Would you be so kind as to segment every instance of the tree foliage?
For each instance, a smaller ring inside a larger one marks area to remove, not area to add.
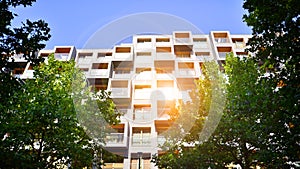
[[[18,15],[12,11],[13,9],[19,6],[25,6],[23,7],[31,6],[36,0],[2,0],[0,3],[0,13],[1,17],[0,26],[0,88],[5,90],[0,90],[0,100],[1,104],[0,109],[4,109],[8,106],[9,102],[8,100],[15,90],[19,90],[20,84],[17,78],[11,76],[11,73],[14,68],[19,67],[18,63],[14,62],[13,58],[11,56],[15,54],[23,54],[27,61],[31,62],[35,65],[39,64],[42,60],[37,54],[38,50],[43,49],[45,46],[44,42],[50,39],[50,29],[47,23],[42,20],[34,21],[27,20],[23,23],[21,27],[15,28],[11,26],[13,19]]]
[[[23,90],[16,91],[13,101],[14,106],[10,107],[8,111],[4,112],[7,118],[1,122],[1,130],[10,135],[1,141],[0,148],[1,168],[59,168],[70,164],[74,168],[81,168],[85,166],[91,166],[94,156],[94,150],[100,145],[95,145],[95,141],[87,134],[82,125],[80,125],[77,119],[77,111],[74,105],[77,102],[73,102],[76,92],[80,92],[78,87],[75,91],[72,86],[75,73],[78,77],[82,75],[75,67],[75,61],[62,62],[55,60],[52,54],[47,62],[35,67],[34,79],[28,79],[21,89]],[[85,112],[93,115],[92,119],[107,119],[112,118],[117,119],[120,114],[114,112],[115,108],[111,101],[106,93],[101,93],[97,95],[102,99],[93,98],[97,105],[105,106],[106,112],[103,106],[95,112]],[[89,107],[90,102],[86,102],[82,107]],[[97,124],[98,128],[102,128],[101,124]],[[107,124],[112,124],[117,123],[116,119],[114,122]],[[85,84],[77,84],[80,86],[85,86]],[[110,112],[112,115],[105,114]]]
[[[268,144],[273,144],[271,140],[269,140],[269,133],[265,132],[265,128],[269,125],[268,116],[272,115],[275,110],[276,112],[276,103],[278,103],[278,95],[275,91],[275,89],[271,84],[273,83],[273,79],[269,78],[261,78],[263,74],[258,70],[258,66],[252,58],[237,58],[231,54],[226,57],[225,73],[228,78],[226,107],[221,121],[216,131],[210,140],[216,148],[215,155],[220,157],[217,162],[224,165],[232,162],[236,164],[240,164],[243,168],[247,168],[254,167],[258,164],[262,166],[264,163],[260,156],[264,150],[267,150]],[[231,157],[226,160],[226,156]],[[217,152],[222,149],[221,153]],[[269,150],[268,153],[272,153]]]
[[[184,161],[188,158],[189,163],[195,164],[188,168],[223,168],[230,163],[239,164],[244,168],[249,168],[258,166],[270,167],[271,160],[267,161],[270,157],[274,158],[278,157],[279,151],[270,150],[270,147],[278,147],[279,142],[273,138],[277,133],[271,132],[270,127],[278,118],[276,117],[277,113],[277,106],[280,102],[280,96],[275,87],[271,85],[275,82],[273,78],[262,78],[266,75],[260,72],[255,60],[251,58],[245,58],[241,59],[230,54],[226,58],[225,73],[227,77],[226,89],[226,103],[222,118],[213,134],[208,138],[201,142],[194,141],[195,145],[187,149],[184,145],[180,147],[179,155],[174,156],[173,150],[165,155],[159,157],[155,157],[154,161],[163,167],[176,168],[180,165],[182,169],[188,164]],[[196,94],[213,104],[211,98],[203,95],[208,92],[202,85],[207,84],[203,81],[199,81],[197,89],[202,89]],[[282,168],[287,166],[285,160],[277,158],[277,161],[272,161]],[[207,107],[202,100],[199,110]],[[204,128],[202,123],[202,130],[198,130],[198,133],[203,133]],[[208,83],[205,87],[209,87],[212,83]],[[208,115],[206,122],[210,119]],[[194,137],[198,135],[193,133]]]
[[[278,144],[276,145],[268,146],[269,150],[271,150],[276,154],[270,155],[265,155],[265,163],[267,163],[273,167],[277,167],[283,165],[283,163],[292,163],[300,160],[300,146],[299,142],[300,138],[299,108],[300,98],[300,82],[299,78],[300,70],[300,42],[299,38],[300,32],[300,3],[296,0],[289,0],[275,1],[267,0],[263,1],[255,0],[245,0],[243,7],[249,12],[244,17],[245,22],[252,28],[253,39],[252,37],[249,42],[250,51],[257,55],[253,58],[262,64],[261,69],[267,69],[271,72],[270,76],[275,79],[275,80],[272,86],[280,86],[278,93],[280,98],[275,110],[271,116],[269,116],[269,126],[266,126],[267,133],[272,133],[272,140]]]
[[[215,62],[205,62],[202,68],[203,76],[196,80],[195,79],[196,88],[189,93],[191,100],[186,102],[182,102],[177,108],[169,113],[173,119],[175,116],[175,121],[169,130],[165,133],[166,141],[162,147],[165,152],[161,155],[154,155],[152,161],[160,168],[205,168],[212,167],[215,165],[209,161],[208,155],[209,148],[205,146],[198,150],[194,147],[207,141],[216,128],[222,116],[223,109],[225,105],[225,100],[226,96],[225,89],[225,79],[223,74],[219,71],[218,66]]]

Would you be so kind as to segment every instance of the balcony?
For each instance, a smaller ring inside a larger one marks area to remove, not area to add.
[[[217,43],[217,44],[222,46],[222,44],[226,44],[226,45],[231,42],[229,38],[229,32],[213,32],[214,42]]]
[[[113,58],[119,60],[132,60],[132,56],[131,47],[123,47],[119,46],[121,47],[115,47],[115,51],[113,55]]]
[[[218,52],[219,58],[221,59],[225,59],[226,58],[226,54],[229,52]]]
[[[210,55],[210,53],[208,52],[195,52],[196,58],[197,60],[202,61],[209,61],[213,59]]]
[[[245,46],[244,39],[242,38],[232,38],[232,41],[234,44],[235,49],[242,50],[243,50]]]
[[[175,43],[190,43],[191,42],[190,38],[176,38],[175,41]]]
[[[216,43],[230,43],[229,39],[227,38],[216,38],[214,39]]]
[[[105,69],[91,69],[90,71],[90,75],[95,76],[105,76],[105,77],[109,75],[109,71]]]
[[[124,168],[124,164],[122,163],[105,163],[105,166],[103,166],[104,168],[102,169],[123,169]]]
[[[145,71],[143,71],[144,69],[142,68],[137,68],[136,74],[135,78],[133,82],[135,83],[133,84],[140,85],[150,85],[152,84],[153,74],[151,70],[150,72],[148,68],[146,68],[145,67]]]
[[[151,134],[149,133],[133,133],[132,138],[132,146],[147,146],[151,145]]]
[[[161,38],[156,38],[156,46],[171,46],[170,40],[171,39],[167,37],[163,37]]]
[[[186,102],[187,101],[191,101],[191,99],[189,93],[191,91],[184,90],[182,91],[180,91],[179,94],[180,95],[179,98]]]
[[[166,141],[166,138],[164,136],[160,135],[158,135],[157,138],[157,142],[158,146],[162,146]]]
[[[26,78],[32,79],[34,75],[34,70],[28,70],[30,69],[24,71],[24,73],[19,77],[22,79],[28,79]]]
[[[137,109],[137,107],[134,111],[133,118],[134,121],[139,122],[144,122],[152,120],[152,113],[151,108],[141,108]]]
[[[193,46],[194,48],[198,48],[203,49],[208,48],[207,38],[195,38],[193,39],[194,45]]]
[[[250,57],[248,56],[250,55],[246,52],[236,52],[237,57],[244,58]]]
[[[176,58],[182,58],[187,59],[191,58],[191,56],[188,52],[187,54],[176,54]]]
[[[130,53],[115,53],[114,56],[115,59],[127,60],[131,60],[132,58],[132,54]]]
[[[137,49],[145,49],[152,48],[152,42],[139,42],[138,44],[137,42],[137,46],[136,44]]]
[[[224,60],[225,60],[226,56],[226,54],[232,52],[232,47],[217,47],[217,48],[219,59]]]
[[[69,56],[69,53],[55,53],[54,55],[55,59],[63,61],[67,61]]]
[[[124,115],[122,116],[128,119],[132,119],[132,116],[131,109],[124,108],[120,108],[119,110],[118,108],[118,112],[122,113]]]
[[[132,74],[133,76],[133,71],[123,70],[117,70],[113,71],[113,78],[122,79],[127,79],[131,78]]]
[[[136,89],[134,93],[134,99],[147,100],[149,100],[151,97],[152,93],[152,89]]]
[[[192,39],[189,37],[191,37],[190,33],[191,34],[190,32],[175,32],[173,36],[174,36],[175,39],[174,44],[190,44],[192,43]]]
[[[193,69],[179,69],[177,72],[178,75],[181,76],[195,76],[196,74],[195,70]]]
[[[124,133],[112,133],[108,134],[105,138],[106,145],[107,144],[123,144],[124,142]]]
[[[156,53],[156,59],[159,60],[169,60],[174,59],[174,55],[171,53]]]
[[[92,65],[92,69],[90,71],[90,75],[95,76],[99,76],[108,77],[109,73],[109,63],[93,63]]]
[[[137,60],[135,60],[137,64],[142,63],[147,63],[152,61],[153,60],[151,52],[138,52],[136,53],[136,57],[135,59]]]
[[[158,88],[158,89],[155,94],[154,97],[155,97],[160,100],[172,100],[177,98],[177,92],[175,88],[171,87],[166,87],[162,88]]]
[[[246,45],[242,42],[235,42],[235,48],[239,49],[243,49],[245,46]]]
[[[92,61],[92,56],[88,56],[84,57],[79,57],[77,61],[78,63],[76,64],[81,65],[87,65],[91,63]]]
[[[127,88],[111,88],[111,97],[129,97],[129,89]]]
[[[208,43],[206,42],[196,42],[198,43],[194,43],[193,47],[196,48],[204,49],[208,48]]]

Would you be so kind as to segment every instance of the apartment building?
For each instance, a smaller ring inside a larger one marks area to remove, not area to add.
[[[160,134],[167,131],[170,126],[170,117],[166,112],[175,104],[181,100],[185,101],[189,100],[189,91],[195,87],[194,82],[202,73],[201,64],[206,61],[216,61],[220,66],[220,70],[223,70],[222,64],[224,64],[226,53],[232,52],[237,56],[244,56],[248,54],[244,52],[246,43],[252,35],[233,35],[226,31],[213,31],[208,34],[193,34],[187,31],[176,31],[169,35],[134,35],[131,43],[116,45],[111,49],[77,49],[73,46],[57,46],[52,50],[41,50],[38,54],[46,59],[50,53],[54,53],[55,58],[62,61],[67,60],[74,59],[78,68],[84,71],[86,77],[92,87],[97,90],[104,90],[111,91],[111,96],[119,111],[123,112],[124,114],[119,125],[113,126],[115,130],[106,137],[106,149],[124,157],[123,164],[115,165],[115,168],[129,168],[134,169],[138,168],[149,169],[156,168],[150,161],[152,155],[161,151],[158,145],[163,143],[165,139]],[[14,70],[14,74],[22,79],[33,78],[33,73],[32,66],[20,55],[15,55],[15,61],[19,62],[20,68]]]

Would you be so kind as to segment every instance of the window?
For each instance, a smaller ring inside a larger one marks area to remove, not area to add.
[[[195,52],[195,55],[201,57],[206,57],[210,56],[210,53],[208,52]]]
[[[158,38],[157,37],[156,42],[170,42],[170,39],[168,38]]]
[[[189,38],[190,36],[190,34],[188,33],[175,33],[175,38]]]
[[[157,88],[172,87],[174,87],[174,83],[173,80],[157,80]]]
[[[132,137],[132,145],[137,146],[147,145],[151,144],[151,128],[149,127],[135,127],[131,130],[133,130]]]
[[[215,42],[220,43],[229,43],[228,35],[225,31],[223,34],[223,32],[221,33],[213,33],[215,40]]]
[[[156,47],[156,52],[159,53],[171,53],[171,47]]]
[[[151,71],[151,68],[136,68],[136,73],[140,73],[144,71]]]
[[[138,38],[137,41],[139,43],[151,42],[151,38]]]
[[[92,68],[93,69],[108,69],[108,63],[93,63]]]
[[[151,56],[151,52],[137,52],[137,54],[135,55],[140,56]]]
[[[206,43],[207,41],[207,39],[205,38],[193,38],[193,41],[197,43]]]
[[[116,53],[130,53],[131,52],[131,48],[129,47],[116,47]]]

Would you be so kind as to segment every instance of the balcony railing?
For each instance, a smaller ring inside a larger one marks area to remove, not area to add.
[[[123,118],[124,116],[124,118],[132,120],[133,118],[132,109],[129,109],[124,108],[120,109],[117,109],[120,114],[121,112],[122,116]]]
[[[186,76],[194,76],[196,74],[194,69],[179,69],[178,71],[179,75]]]
[[[150,56],[136,56],[136,60],[134,60],[138,63],[145,63],[146,62],[147,63],[152,61],[154,59]]]
[[[237,56],[241,58],[246,58],[250,56],[246,54],[245,54],[238,54]]]
[[[124,133],[109,133],[111,134],[107,135],[105,140],[107,144],[118,144],[123,143],[124,139]]]
[[[163,59],[161,60],[166,59],[171,59],[175,56],[171,53],[156,53],[156,59]]]
[[[111,88],[111,96],[127,96],[128,94],[128,88]]]
[[[191,55],[187,54],[178,54],[177,53],[176,58],[191,58]]]
[[[166,141],[166,138],[164,136],[158,135],[157,138],[157,142],[158,146],[162,146]]]
[[[193,46],[195,47],[193,48],[208,48],[208,43],[206,42],[195,42]]]
[[[55,59],[62,60],[67,60],[69,56],[69,53],[55,53],[54,55]]]
[[[191,42],[190,38],[176,38],[175,41],[177,43],[190,43]]]
[[[123,70],[116,70],[114,71],[113,72],[113,78],[127,79],[131,77],[133,71]]]
[[[135,109],[134,112],[133,117],[134,121],[138,121],[142,122],[151,120],[152,115],[151,117],[151,115],[152,111],[151,113],[151,108],[143,108],[139,109]]]
[[[158,117],[161,118],[168,118],[171,116],[168,114],[171,110],[171,108],[158,108],[157,111]]]
[[[132,138],[132,145],[135,146],[147,146],[151,144],[151,134],[149,133],[133,133]]]
[[[235,42],[235,47],[239,49],[243,49],[245,46],[243,42]]]
[[[89,64],[90,64],[92,60],[92,57],[89,57],[85,56],[87,57],[82,57],[78,58],[78,64],[86,64],[84,65]]]
[[[228,38],[215,38],[215,42],[220,43],[229,43],[230,42]]]
[[[107,69],[91,69],[90,72],[91,75],[106,76],[108,76],[108,72],[109,73]]]
[[[184,101],[191,101],[191,100],[190,96],[189,91],[185,90],[186,91],[180,91],[179,93],[180,97],[178,97]]]
[[[14,77],[17,78],[21,78],[22,74],[14,74]]]
[[[136,89],[134,95],[134,99],[140,99],[144,100],[146,99],[150,99],[152,93],[152,89]]]
[[[218,52],[219,56],[219,58],[225,59],[226,58],[226,54],[229,52]]]
[[[132,54],[130,53],[115,53],[114,56],[114,58],[119,59],[128,59],[132,57]]]
[[[137,48],[139,49],[140,48],[144,49],[145,48],[151,48],[152,46],[152,42],[145,42],[141,43],[137,43]]]
[[[212,57],[209,55],[200,55],[196,56],[196,59],[200,61],[208,61],[212,60]]]

